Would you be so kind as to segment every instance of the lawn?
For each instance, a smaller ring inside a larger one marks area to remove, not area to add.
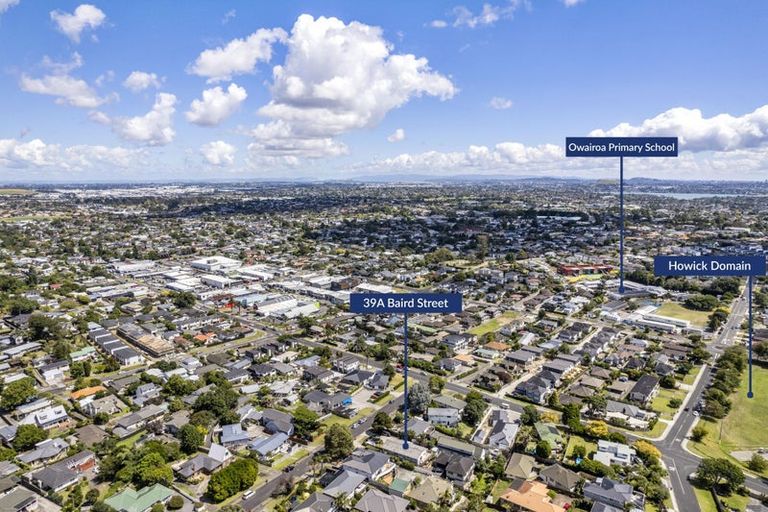
[[[736,449],[768,447],[768,431],[765,427],[765,420],[768,416],[768,376],[768,370],[754,365],[753,370],[753,389],[755,398],[751,399],[747,398],[748,384],[748,372],[744,371],[739,389],[731,396],[732,408],[729,414],[723,421],[723,433],[722,444],[731,449]]]
[[[580,436],[576,435],[571,435],[566,446],[565,453],[565,458],[572,458],[572,454],[574,449],[577,445],[581,445],[585,446],[587,455],[597,451],[597,444],[593,442],[588,441]]]
[[[280,460],[273,464],[273,468],[277,470],[282,470],[286,467],[298,461],[310,453],[307,449],[300,449],[290,456],[281,458]]]
[[[349,426],[356,421],[364,417],[369,415],[376,410],[372,407],[365,407],[359,411],[356,415],[351,418],[344,418],[339,416],[333,415],[329,417],[322,421],[322,424],[329,427],[334,424],[339,424],[345,427]]]
[[[657,396],[653,399],[651,407],[655,411],[659,412],[661,416],[670,420],[678,409],[669,406],[669,401],[675,397],[683,401],[687,393],[687,390],[677,389],[671,389],[661,388]]]
[[[36,194],[34,190],[25,189],[17,188],[2,188],[0,191],[0,196],[19,195],[31,195]]]
[[[694,487],[696,497],[702,512],[716,512],[718,510],[713,497],[709,490]],[[749,502],[749,498],[738,494],[734,494],[728,497],[720,497],[721,502],[727,507],[741,511],[745,511]]]
[[[518,316],[517,312],[511,311],[507,311],[499,317],[493,318],[469,330],[469,333],[479,337],[489,333],[498,331]]]
[[[116,443],[116,446],[122,446],[133,447],[138,441],[138,440],[146,433],[142,430]]]
[[[682,380],[682,383],[688,385],[692,385],[699,374],[701,370],[702,366],[696,366],[687,374],[686,374]]]
[[[653,312],[654,314],[682,320],[686,320],[697,326],[702,327],[706,326],[708,322],[708,318],[711,312],[703,311],[697,311],[689,309],[678,303],[672,302],[665,302],[663,305]]]
[[[768,446],[768,432],[763,423],[768,415],[768,403],[764,400],[756,398],[748,399],[746,395],[748,384],[748,375],[746,370],[742,376],[740,388],[731,396],[732,408],[729,414],[725,419],[712,421],[703,419],[697,423],[707,429],[707,434],[702,441],[697,443],[691,441],[689,445],[693,451],[704,457],[726,457],[735,462],[745,466],[730,455],[731,451],[749,449]],[[755,365],[753,379],[753,388],[756,397],[764,397],[768,390],[768,370]],[[768,470],[762,474],[768,477]]]
[[[498,499],[501,494],[509,488],[510,482],[506,480],[500,479],[495,482],[491,492],[493,499],[494,504]]]

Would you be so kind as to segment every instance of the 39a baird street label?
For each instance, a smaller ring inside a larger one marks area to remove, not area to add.
[[[766,275],[766,260],[764,256],[747,255],[743,256],[655,256],[654,261],[654,273],[658,276],[761,276]]]
[[[678,157],[678,137],[566,137],[566,157]]]
[[[351,293],[350,298],[350,311],[354,313],[370,314],[423,313],[457,313],[462,311],[462,295],[457,293],[445,294],[417,293]]]

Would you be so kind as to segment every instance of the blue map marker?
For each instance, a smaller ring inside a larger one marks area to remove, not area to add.
[[[422,293],[351,293],[350,298],[350,312],[364,314],[404,314],[404,358],[403,362],[404,380],[404,400],[403,409],[404,419],[403,448],[408,449],[408,329],[408,314],[442,313],[447,314],[461,312],[463,307],[461,294],[454,293],[448,294]]]
[[[717,255],[707,255],[705,256],[655,256],[654,261],[654,273],[658,276],[723,276],[740,277],[747,276],[748,312],[748,387],[747,398],[753,398],[753,315],[752,308],[753,280],[755,276],[766,276],[766,256],[754,255],[735,256]]]
[[[589,158],[602,157],[620,157],[620,240],[619,244],[620,258],[620,278],[619,293],[625,293],[624,280],[624,238],[625,228],[624,205],[624,157],[678,157],[678,137],[566,137],[566,157],[585,157]]]

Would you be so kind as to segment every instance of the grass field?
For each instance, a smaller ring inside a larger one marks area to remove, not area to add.
[[[667,302],[653,312],[654,314],[682,320],[686,320],[697,326],[702,327],[706,326],[708,322],[708,318],[711,312],[690,310],[680,304],[672,302]]]
[[[717,507],[710,491],[705,489],[694,487],[696,497],[702,512],[717,512]],[[749,503],[749,497],[733,494],[732,496],[726,497],[720,497],[722,504],[735,510],[744,511]]]
[[[497,332],[519,315],[513,311],[507,311],[499,317],[491,319],[469,330],[469,333],[479,337],[491,332]]]
[[[669,406],[669,401],[675,397],[683,401],[688,391],[680,389],[669,389],[661,388],[657,396],[652,400],[652,409],[660,413],[660,416],[670,420],[678,409]]]
[[[33,190],[17,188],[0,188],[0,196],[21,195],[32,195],[36,192]]]
[[[365,407],[359,411],[356,415],[351,418],[345,418],[334,415],[332,415],[328,418],[322,421],[322,424],[326,425],[329,427],[334,424],[339,424],[346,427],[350,426],[350,425],[363,417],[371,414],[375,409],[372,407]]]
[[[744,466],[738,461],[730,456],[730,452],[736,450],[745,450],[762,447],[768,447],[768,431],[763,423],[768,415],[768,402],[757,397],[765,397],[768,392],[768,370],[755,365],[753,377],[753,389],[756,398],[750,399],[746,397],[748,386],[748,375],[746,370],[742,376],[741,385],[735,394],[730,397],[732,401],[732,408],[728,416],[722,420],[711,421],[702,419],[698,424],[704,427],[708,433],[701,442],[690,442],[689,446],[695,452],[705,457],[725,457]],[[768,470],[762,474],[768,477]]]
[[[281,470],[291,464],[296,462],[304,457],[309,454],[309,451],[305,449],[301,449],[296,451],[295,453],[287,457],[282,458],[273,465],[273,468],[277,470]]]
[[[695,367],[682,379],[682,383],[688,385],[692,385],[699,374],[702,368],[700,365]]]
[[[588,441],[580,436],[575,435],[571,435],[566,446],[565,453],[565,458],[572,458],[572,454],[574,449],[577,445],[581,445],[585,447],[587,455],[597,451],[597,444],[593,442]]]
[[[495,482],[491,492],[491,494],[493,497],[494,504],[498,499],[501,494],[509,488],[510,482],[506,480],[500,479]]]

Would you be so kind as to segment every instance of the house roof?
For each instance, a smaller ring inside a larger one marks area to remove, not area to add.
[[[576,473],[558,464],[554,464],[545,468],[540,471],[540,477],[545,478],[552,483],[552,485],[564,490],[569,490],[574,488],[582,478]]]
[[[327,495],[335,497],[342,495],[347,496],[355,492],[355,490],[367,479],[363,475],[345,469],[340,471],[332,481],[326,487],[323,491]]]
[[[359,501],[355,504],[355,510],[362,512],[403,512],[409,507],[409,502],[405,499],[389,495],[372,488],[367,491]]]
[[[540,482],[530,481],[523,481],[517,489],[511,487],[500,496],[501,500],[508,502],[530,512],[565,512],[564,508],[551,503],[548,493],[549,490],[546,485]]]
[[[292,512],[329,512],[335,509],[335,503],[334,498],[319,492],[315,492],[304,501],[292,509]]]
[[[505,468],[505,474],[509,476],[526,480],[530,477],[535,465],[535,460],[530,456],[515,451],[510,458]]]
[[[154,484],[153,486],[147,487],[137,491],[129,488],[121,492],[106,499],[105,503],[120,512],[143,512],[148,509],[157,502],[164,501],[174,494],[172,491],[166,487],[160,484]]]
[[[421,503],[427,504],[436,503],[446,492],[450,493],[452,489],[452,485],[444,479],[431,475],[421,481],[421,483],[407,493],[407,497],[415,500]]]

